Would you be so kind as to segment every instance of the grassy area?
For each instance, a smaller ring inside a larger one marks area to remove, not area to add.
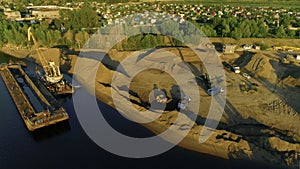
[[[184,3],[198,4],[217,5],[224,5],[239,6],[243,6],[262,7],[276,7],[295,8],[300,8],[300,5],[299,0],[271,0],[273,1],[265,0],[251,0],[253,1],[247,0],[221,0],[223,1],[215,0],[187,0],[189,1],[184,1]],[[181,1],[183,0],[179,0],[176,2]],[[172,0],[170,2],[174,1],[174,2],[176,1]]]

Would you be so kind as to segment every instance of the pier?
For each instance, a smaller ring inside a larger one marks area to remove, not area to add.
[[[56,99],[50,94],[45,93],[48,91],[43,91],[43,94],[40,90],[33,82],[19,64],[10,64],[8,65],[0,65],[0,73],[3,80],[17,108],[22,118],[28,129],[28,130],[33,131],[37,129],[57,123],[61,121],[67,120],[69,117],[67,113],[63,108],[58,105]],[[16,78],[16,74],[12,73],[12,71],[18,71],[18,78],[22,78],[26,84],[31,90],[34,94],[44,110],[37,112],[37,110],[26,94],[22,89]]]

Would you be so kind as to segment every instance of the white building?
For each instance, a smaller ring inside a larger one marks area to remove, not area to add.
[[[229,44],[231,45],[227,44],[223,46],[223,53],[228,54],[233,54],[235,50],[236,46],[236,45]]]
[[[21,18],[21,13],[18,11],[13,11],[10,9],[5,9],[4,11],[4,15],[5,15],[7,20],[17,20]]]

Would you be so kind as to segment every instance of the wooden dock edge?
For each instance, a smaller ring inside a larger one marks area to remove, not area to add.
[[[44,113],[48,111],[50,110],[45,110],[41,112],[37,113],[34,109],[32,105],[29,100],[24,93],[16,80],[8,68],[12,68],[19,69],[21,73],[24,77],[28,83],[32,87],[34,91],[40,99],[48,105],[51,106],[49,102],[47,100],[42,94],[39,90],[34,84],[25,72],[21,67],[20,65],[1,65],[0,68],[0,73],[3,80],[16,106],[25,124],[29,131],[33,131],[40,128],[47,126],[52,125],[57,123],[68,119],[69,117],[66,111],[61,107],[54,111],[60,113],[61,117],[55,118],[49,117],[39,120],[34,123],[30,120],[26,114],[34,114]]]

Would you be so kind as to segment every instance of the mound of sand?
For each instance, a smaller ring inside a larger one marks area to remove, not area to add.
[[[295,78],[290,75],[288,77],[283,80],[283,83],[289,86],[294,87],[300,86],[300,78]]]
[[[265,79],[272,83],[277,83],[280,81],[285,85],[293,87],[298,86],[300,85],[300,66],[295,65],[288,62],[279,61],[269,57],[261,53],[257,53],[252,56],[248,55],[244,56],[241,56],[238,60],[237,58],[236,64],[246,68],[246,69],[252,73],[252,75],[260,78]]]
[[[245,67],[248,70],[255,76],[266,79],[270,80],[274,81],[273,80],[277,79],[276,71],[275,70],[274,65],[276,66],[276,64],[271,64],[271,59],[264,55],[259,53],[260,54],[255,54],[247,64]],[[272,60],[275,62],[277,61]]]

